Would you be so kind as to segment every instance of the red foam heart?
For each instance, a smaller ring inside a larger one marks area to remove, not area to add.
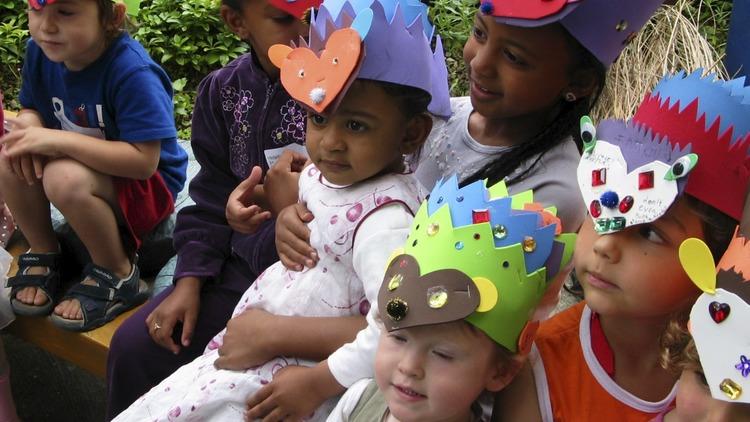
[[[535,20],[551,16],[561,11],[567,4],[575,2],[575,0],[491,0],[492,8],[492,15],[498,17],[525,19]]]
[[[709,313],[714,321],[717,323],[723,322],[729,315],[731,310],[730,306],[726,303],[720,303],[714,301],[709,304]]]
[[[353,81],[356,72],[363,56],[362,41],[357,31],[350,28],[343,28],[332,33],[319,57],[308,48],[297,48],[288,53],[280,68],[280,78],[284,87],[291,96],[319,113],[323,112],[349,85]]]
[[[313,8],[318,8],[322,2],[322,0],[269,0],[269,3],[273,6],[297,18],[301,18],[308,9]]]

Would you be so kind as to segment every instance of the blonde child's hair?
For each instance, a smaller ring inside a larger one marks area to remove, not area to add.
[[[703,372],[698,353],[693,339],[688,330],[686,323],[682,322],[687,316],[686,314],[684,318],[674,318],[668,323],[667,327],[660,340],[661,350],[660,363],[663,368],[672,373],[678,374],[685,370],[693,371],[702,375]]]

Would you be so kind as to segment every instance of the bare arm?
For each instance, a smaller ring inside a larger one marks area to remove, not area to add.
[[[316,361],[323,360],[340,347],[354,339],[357,333],[367,325],[365,316],[320,317],[274,316],[269,332],[272,333],[272,344],[278,355],[293,356]]]
[[[104,174],[136,179],[146,179],[155,173],[159,160],[160,148],[160,141],[149,141],[131,144],[123,141],[104,140],[73,132],[26,125],[11,132],[3,138],[6,154],[11,157],[16,157],[26,154],[37,154],[52,158],[65,157],[70,157]],[[30,113],[23,113],[22,118],[31,122],[38,117]]]
[[[327,358],[333,351],[354,338],[359,330],[366,325],[364,317],[355,316],[339,317],[320,317],[278,316],[257,308],[250,308],[228,321],[222,344],[218,351],[219,357],[214,364],[219,369],[239,370],[258,365],[276,356],[293,356],[313,360],[321,360]]]

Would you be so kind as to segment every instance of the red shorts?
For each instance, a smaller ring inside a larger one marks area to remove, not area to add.
[[[113,177],[114,186],[117,192],[118,200],[124,220],[124,224],[130,236],[136,250],[140,247],[142,237],[152,231],[174,211],[174,199],[159,171],[146,180],[139,180]]]

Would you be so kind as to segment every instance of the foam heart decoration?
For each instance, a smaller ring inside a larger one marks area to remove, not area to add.
[[[716,282],[716,272],[713,257],[709,248],[702,240],[695,238],[689,238],[682,242],[679,249],[679,258],[684,270],[695,285],[708,294],[715,294]]]
[[[284,61],[293,50],[290,46],[285,45],[281,44],[275,44],[270,47],[268,51],[268,55],[269,59],[277,68],[281,69],[284,64]]]
[[[594,146],[582,157],[577,170],[577,178],[584,202],[591,210],[596,209],[592,214],[596,230],[601,234],[617,231],[633,225],[651,222],[662,216],[669,208],[679,193],[676,180],[665,180],[665,175],[671,170],[670,165],[659,160],[648,162],[628,172],[628,164],[619,146],[603,140],[597,140]],[[641,184],[641,177],[650,174],[653,181],[649,188],[644,188]],[[619,201],[630,196],[628,207],[620,208]]]
[[[731,311],[729,304],[714,301],[709,304],[709,313],[711,317],[717,324],[723,322],[729,315]]]
[[[522,19],[529,19],[534,20],[553,15],[559,12],[568,4],[575,2],[571,0],[495,0],[487,2],[482,2],[491,4],[491,6],[487,6],[490,10],[490,14],[494,16]]]
[[[305,104],[317,112],[322,113],[353,81],[360,63],[363,56],[362,41],[358,32],[350,28],[343,28],[332,33],[319,57],[308,48],[303,47],[294,49],[287,53],[281,63],[280,79],[284,87],[290,95],[298,101]],[[275,64],[284,51],[279,47],[274,50],[271,60]],[[269,58],[272,53],[269,49]]]

